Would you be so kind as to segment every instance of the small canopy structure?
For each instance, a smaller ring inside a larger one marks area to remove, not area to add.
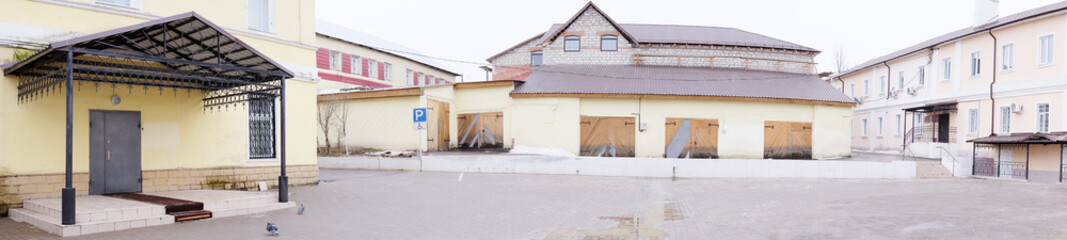
[[[996,160],[990,159],[985,162],[977,160],[977,149],[982,148],[987,149],[991,149],[995,148],[999,152],[1003,146],[1025,147],[1026,157],[1022,167],[1025,171],[1022,175],[1022,179],[1029,179],[1030,146],[1036,144],[1043,145],[1056,144],[1060,145],[1060,157],[1062,166],[1063,153],[1062,148],[1067,145],[1067,132],[1023,132],[1004,135],[996,135],[968,140],[967,142],[973,143],[972,156],[974,163],[972,166],[972,175],[988,175],[997,176],[1001,175],[1001,168],[1013,169],[1020,163],[1015,163],[1008,161],[1004,167],[999,159]],[[1060,179],[1063,179],[1063,170],[1061,166]],[[1009,170],[1011,175],[1015,175],[1014,170]],[[979,165],[984,165],[980,171]]]
[[[142,87],[146,89],[158,88],[161,93],[166,89],[172,91],[197,91],[203,93],[203,106],[207,108],[259,99],[285,98],[285,79],[294,77],[290,71],[195,12],[189,12],[129,26],[52,43],[48,47],[21,61],[1,66],[5,75],[18,76],[18,98],[22,103],[51,93],[65,91],[66,95],[66,186],[63,190],[62,224],[75,224],[74,198],[75,192],[72,186],[72,114],[74,81],[117,84]],[[280,153],[279,202],[287,202],[287,180],[285,168],[285,104],[280,105]]]

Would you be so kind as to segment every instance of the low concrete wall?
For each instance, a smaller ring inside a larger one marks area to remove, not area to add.
[[[972,171],[973,159],[969,156],[956,156],[954,157],[946,154],[941,157],[941,163],[944,167],[952,172],[954,176],[960,178],[969,177],[972,175]]]
[[[791,160],[695,159],[629,158],[560,157],[525,155],[464,155],[460,156],[423,156],[420,169],[419,158],[336,157],[319,158],[319,166],[325,168],[365,169],[370,170],[395,170],[441,172],[499,173],[574,175],[644,177],[726,178],[915,178],[916,166],[914,162],[905,161],[879,162],[820,160]]]

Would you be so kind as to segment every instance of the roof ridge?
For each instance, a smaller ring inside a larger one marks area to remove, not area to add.
[[[730,29],[735,29],[740,30],[740,29],[732,27],[717,26],[705,25],[699,25],[677,24],[665,24],[643,23],[620,23],[620,25],[633,25],[654,26],[670,26],[691,27],[711,28]]]

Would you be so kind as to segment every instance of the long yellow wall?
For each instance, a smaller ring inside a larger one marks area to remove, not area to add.
[[[579,98],[512,98],[513,112],[512,128],[504,131],[510,130],[515,145],[545,148],[561,148],[576,154],[579,152],[580,131]]]
[[[425,145],[425,131],[417,131],[413,129],[412,109],[425,105],[422,96],[408,96],[404,97],[394,97],[363,99],[345,100],[343,104],[347,104],[348,116],[347,133],[346,144],[354,151],[360,148],[369,148],[385,150],[415,150],[420,146]],[[322,130],[316,127],[319,145],[324,145],[324,139]],[[331,144],[336,145],[338,129],[333,129],[331,133]]]

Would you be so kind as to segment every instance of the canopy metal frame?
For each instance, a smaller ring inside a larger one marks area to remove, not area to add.
[[[279,111],[280,135],[278,139],[280,167],[278,202],[288,202],[288,179],[286,175],[286,146],[285,79],[294,77],[292,72],[196,13],[190,12],[130,26],[53,43],[47,48],[22,61],[2,66],[6,75],[18,76],[18,101],[23,103],[61,91],[66,92],[65,187],[62,191],[62,225],[75,224],[75,190],[72,183],[73,114],[74,81],[122,85],[143,87],[146,91],[157,89],[162,93],[167,89],[177,94],[180,89],[189,93],[199,91],[205,109],[231,104],[239,104],[253,99],[280,98]]]

